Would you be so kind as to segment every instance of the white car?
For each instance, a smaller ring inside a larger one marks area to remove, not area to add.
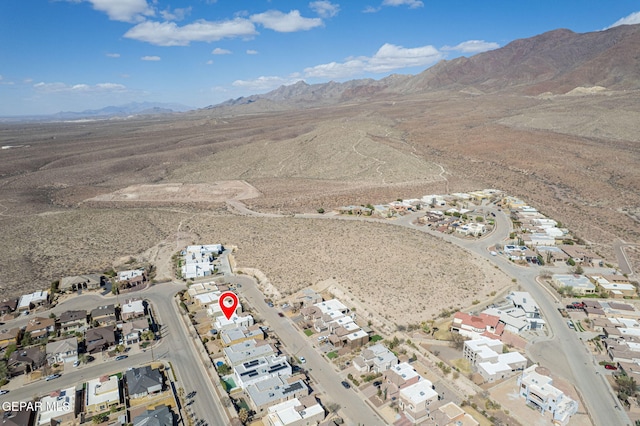
[[[80,364],[80,360],[76,360],[75,362],[74,360],[73,367],[78,367]]]
[[[300,363],[302,364],[306,363],[306,359],[303,357],[299,357]]]

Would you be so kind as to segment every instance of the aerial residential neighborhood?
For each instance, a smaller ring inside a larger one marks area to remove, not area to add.
[[[115,272],[62,278],[50,291],[40,291],[1,303],[4,325],[0,337],[6,361],[5,398],[19,392],[16,387],[43,384],[52,391],[38,395],[41,404],[57,401],[64,409],[34,412],[6,411],[5,418],[37,425],[56,420],[60,424],[100,423],[146,425],[152,417],[157,424],[213,424],[206,413],[214,408],[196,408],[204,391],[216,400],[222,421],[240,424],[288,425],[303,424],[331,425],[360,420],[349,416],[344,398],[354,401],[377,423],[401,426],[451,424],[480,425],[488,421],[501,424],[525,424],[532,416],[561,426],[589,422],[578,388],[539,363],[529,343],[549,338],[559,319],[564,331],[580,335],[580,344],[612,391],[627,378],[640,378],[635,353],[640,353],[634,329],[640,316],[634,302],[637,286],[602,257],[573,241],[571,233],[521,200],[490,189],[465,194],[435,195],[361,209],[351,206],[332,213],[370,220],[378,217],[471,243],[494,237],[501,216],[509,224],[505,239],[485,245],[487,259],[502,261],[532,273],[536,294],[524,290],[515,277],[511,288],[461,310],[448,313],[412,329],[380,327],[347,301],[333,295],[331,289],[313,286],[277,299],[267,297],[253,277],[230,273],[234,250],[220,244],[190,245],[174,257],[176,297],[161,302],[171,307],[161,309],[150,291],[168,285],[153,282],[146,267]],[[175,332],[188,337],[192,359],[177,363],[167,348]],[[186,365],[201,371],[207,390],[197,390],[181,377]],[[241,300],[228,317],[220,303],[222,293],[235,291]],[[635,395],[618,393],[616,399],[632,419],[637,410]],[[174,314],[180,330],[167,330],[161,319]],[[548,312],[539,299],[549,297],[558,308]],[[94,374],[77,381],[78,372],[95,370]],[[53,389],[55,382],[73,386]],[[87,297],[89,303],[76,304]]]

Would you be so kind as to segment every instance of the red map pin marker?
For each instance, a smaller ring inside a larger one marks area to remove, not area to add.
[[[219,305],[225,316],[229,321],[235,312],[239,302],[237,295],[230,291],[228,291],[221,294],[219,298]]]

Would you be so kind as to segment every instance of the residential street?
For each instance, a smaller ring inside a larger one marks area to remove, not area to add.
[[[153,306],[156,321],[161,325],[162,337],[154,349],[132,355],[121,361],[102,361],[98,355],[95,362],[75,368],[69,367],[60,378],[47,382],[42,380],[16,388],[11,383],[4,388],[12,390],[8,394],[1,396],[0,401],[16,401],[32,399],[37,396],[59,389],[69,387],[102,375],[125,370],[129,367],[136,366],[150,362],[153,356],[157,360],[171,363],[178,379],[176,386],[185,388],[185,393],[196,391],[195,403],[190,406],[195,415],[194,418],[206,420],[210,425],[227,424],[228,420],[193,343],[193,339],[189,334],[181,318],[173,296],[184,287],[184,283],[162,283],[139,292],[132,293],[130,297],[140,297],[148,300]],[[104,297],[95,293],[87,293],[71,297],[51,310],[58,315],[67,310],[81,309],[90,310],[99,306],[116,303],[116,298],[112,296]],[[32,315],[19,318],[8,324],[24,325]],[[42,315],[47,316],[51,312],[47,311]],[[125,296],[118,297],[123,301]]]
[[[279,307],[268,307],[264,301],[264,297],[251,278],[242,276],[237,276],[230,279],[231,283],[242,284],[236,291],[241,298],[246,299],[251,306],[270,326],[271,330],[277,334],[281,342],[291,354],[298,357],[303,356],[307,361],[302,367],[308,370],[310,375],[318,385],[318,390],[328,395],[332,402],[340,404],[341,410],[352,424],[363,424],[369,426],[386,424],[363,399],[357,392],[354,387],[346,390],[341,384],[342,379],[329,363],[314,349],[310,347],[300,331],[295,328],[287,317],[278,317]]]

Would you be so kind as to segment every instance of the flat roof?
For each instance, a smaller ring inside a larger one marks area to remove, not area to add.
[[[426,379],[422,379],[415,383],[400,390],[400,396],[405,398],[406,400],[410,401],[414,404],[419,404],[426,401],[437,397],[438,393],[432,389],[432,383]]]

